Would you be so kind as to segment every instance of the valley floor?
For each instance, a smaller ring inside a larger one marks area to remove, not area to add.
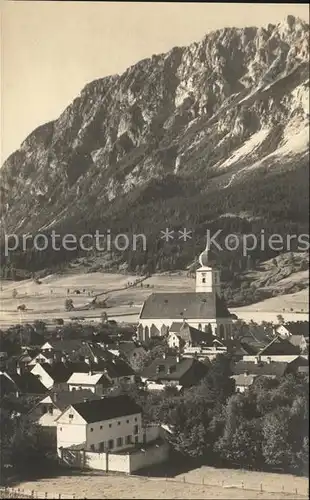
[[[66,322],[73,318],[85,318],[85,320],[99,321],[103,309],[82,310],[92,299],[98,293],[105,293],[99,299],[107,298],[108,307],[106,311],[110,319],[132,323],[137,322],[142,305],[151,292],[174,292],[178,290],[194,292],[195,280],[187,276],[186,272],[177,272],[154,275],[143,282],[143,286],[126,287],[127,283],[136,281],[137,276],[96,272],[98,273],[86,273],[62,275],[51,275],[41,280],[40,286],[31,280],[19,282],[5,282],[1,283],[0,300],[0,328],[6,328],[17,323],[34,322],[37,318],[50,323],[56,318],[63,318]],[[286,321],[308,320],[308,313],[309,289],[305,289],[295,293],[271,298],[249,306],[230,309],[240,318],[246,320],[263,321],[275,321],[280,313]],[[65,311],[64,303],[67,297],[72,298],[74,306],[78,309],[70,312]],[[19,304],[25,304],[27,311],[21,313],[16,310]],[[13,299],[13,290],[17,291],[17,297]],[[75,294],[76,289],[80,290],[80,294]]]

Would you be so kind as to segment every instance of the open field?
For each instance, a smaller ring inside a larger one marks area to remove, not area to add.
[[[80,317],[90,321],[99,321],[102,309],[85,310],[67,312],[64,308],[65,299],[69,297],[73,299],[74,307],[79,308],[87,305],[96,294],[104,292],[107,299],[108,307],[106,311],[110,319],[127,322],[136,322],[143,303],[150,293],[159,292],[194,291],[195,285],[195,280],[187,276],[186,272],[164,273],[155,275],[144,281],[143,288],[139,285],[125,289],[127,282],[134,282],[138,277],[127,275],[95,272],[97,273],[87,273],[60,275],[51,275],[41,279],[41,284],[37,284],[31,280],[19,282],[3,282],[0,293],[0,328],[5,328],[13,324],[31,322],[39,318],[48,322],[60,317],[67,321],[75,317]],[[247,320],[262,321],[276,321],[277,315],[281,314],[285,320],[308,320],[308,305],[309,291],[306,289],[296,293],[275,297],[246,307],[231,309],[240,318]],[[18,312],[16,307],[21,304],[26,304],[27,311],[22,313]],[[12,298],[14,288],[17,293],[17,298]],[[74,290],[79,290],[81,294],[75,295]]]
[[[55,494],[70,495],[80,498],[96,499],[100,498],[131,499],[157,498],[164,499],[248,499],[275,499],[279,500],[307,498],[308,482],[307,478],[301,478],[289,475],[271,474],[235,470],[217,469],[204,467],[173,478],[113,475],[85,474],[63,475],[56,477],[24,482],[17,486],[22,489],[39,492],[47,492],[47,498],[53,498]],[[263,488],[261,492],[261,483]]]

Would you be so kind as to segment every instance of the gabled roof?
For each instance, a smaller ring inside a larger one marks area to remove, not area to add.
[[[16,386],[13,380],[10,379],[6,374],[2,373],[0,373],[0,397],[2,397],[13,392],[16,392]]]
[[[284,376],[290,363],[282,362],[271,362],[269,363],[265,362],[256,363],[248,361],[239,361],[232,367],[232,371],[234,375],[244,374],[247,373],[250,375],[260,375],[281,377]]]
[[[298,321],[296,322],[288,322],[283,325],[290,334],[291,335],[302,335],[309,338],[309,322],[307,321]]]
[[[72,367],[70,363],[56,362],[51,364],[47,363],[42,363],[41,366],[52,379],[55,383],[62,383],[66,382],[73,372]]]
[[[87,373],[91,371],[94,373],[103,373],[106,369],[107,375],[111,378],[116,378],[135,375],[133,369],[129,366],[127,362],[107,352],[107,359],[101,359],[96,363],[92,362],[78,361],[74,362],[68,361],[64,362],[42,363],[41,365],[44,370],[48,373],[55,383],[61,383],[66,382],[73,373]]]
[[[53,349],[55,351],[61,352],[64,354],[69,354],[78,349],[82,346],[82,340],[78,339],[69,339],[65,340],[51,340],[44,343],[41,347],[42,348],[45,344],[49,344]]]
[[[68,384],[87,385],[92,385],[94,386],[98,384],[102,385],[105,387],[110,387],[111,383],[104,374],[100,373],[80,373],[74,372],[67,381]]]
[[[224,344],[216,336],[209,332],[204,332],[191,326],[184,322],[181,327],[179,331],[178,336],[180,338],[185,342],[189,342],[193,344],[198,344],[202,346],[212,347],[214,343],[222,345],[224,348]]]
[[[193,358],[181,358],[178,362],[178,359],[174,356],[168,356],[165,358],[157,358],[148,366],[144,369],[140,375],[143,378],[154,381],[163,380],[173,380],[177,381],[181,379],[193,366],[200,366],[203,364],[201,362]],[[207,373],[207,366],[206,371]]]
[[[263,328],[256,328],[255,333],[250,331],[243,335],[240,341],[240,348],[243,348],[247,354],[251,355],[255,355],[257,354],[272,341],[273,341],[275,337],[266,332]]]
[[[52,403],[58,408],[62,411],[66,409],[69,406],[73,404],[82,402],[85,400],[97,400],[101,397],[95,394],[91,390],[83,389],[84,390],[67,391],[55,392],[51,392],[43,399],[38,404],[43,404]]]
[[[298,346],[293,345],[293,344],[286,339],[280,338],[282,337],[277,336],[268,344],[263,348],[260,350],[259,354],[262,355],[266,356],[271,355],[298,355],[300,351]]]
[[[141,407],[137,404],[127,395],[105,397],[99,400],[95,400],[73,404],[72,406],[81,416],[87,423],[93,423],[129,415],[141,413],[142,411]]]
[[[155,293],[150,295],[146,300],[140,314],[140,319],[166,319],[177,318],[200,319],[202,320],[218,318],[230,317],[230,314],[223,299],[217,296],[214,304],[213,293],[197,293],[189,292],[187,293]]]
[[[9,377],[15,385],[16,389],[20,392],[24,394],[44,394],[47,390],[45,386],[41,383],[37,376],[30,372],[25,372],[21,374],[15,373],[10,373]]]

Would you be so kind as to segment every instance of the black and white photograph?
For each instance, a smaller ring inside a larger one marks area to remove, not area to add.
[[[101,499],[306,500],[309,495],[309,99],[309,3],[235,3],[181,1],[161,2],[102,1],[4,0],[1,4],[0,187],[0,499]]]

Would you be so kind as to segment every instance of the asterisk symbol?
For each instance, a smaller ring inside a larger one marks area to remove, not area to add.
[[[179,239],[182,239],[183,241],[187,241],[187,239],[191,239],[192,238],[191,233],[192,235],[192,231],[189,231],[185,228],[182,230],[177,231],[180,233]]]
[[[170,229],[166,228],[165,231],[161,231],[162,234],[161,239],[163,239],[167,242],[171,239],[173,239],[174,238],[173,233],[174,235],[174,231],[172,230],[168,230]]]

